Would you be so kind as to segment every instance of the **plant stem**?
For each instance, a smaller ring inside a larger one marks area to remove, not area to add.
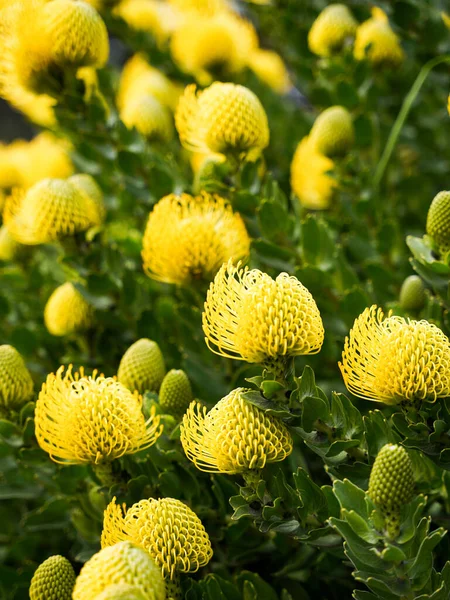
[[[450,55],[443,55],[435,58],[429,61],[423,66],[411,88],[404,100],[402,106],[395,122],[392,128],[382,155],[375,171],[373,182],[374,189],[378,189],[396,144],[401,131],[403,127],[414,102],[422,86],[433,68],[445,62],[450,62]]]

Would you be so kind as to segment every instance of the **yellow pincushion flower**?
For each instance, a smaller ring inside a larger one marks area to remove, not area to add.
[[[424,320],[417,321],[394,316],[384,317],[383,311],[375,305],[365,310],[356,320],[345,342],[342,361],[339,365],[346,387],[350,392],[359,397],[388,404],[397,404],[401,402],[432,401],[450,395],[450,341],[438,327]]]
[[[128,541],[121,541],[101,550],[92,556],[90,560],[85,563],[77,579],[73,593],[73,600],[109,600],[113,598],[132,600],[166,600],[165,584],[159,569],[147,552]],[[113,588],[120,593],[125,586],[134,590],[134,596],[111,596],[108,592]]]
[[[123,122],[129,128],[135,127],[141,134],[151,141],[159,140],[157,141],[168,142],[173,136],[173,127],[171,114],[165,106],[163,106],[159,100],[149,94],[145,94],[137,97],[132,97],[126,100],[120,114]]]
[[[304,137],[297,147],[291,165],[291,186],[293,191],[299,199],[301,205],[308,209],[319,210],[327,209],[330,206],[334,191],[337,187],[337,181],[327,173],[333,170],[334,166],[333,160],[317,151],[314,146],[310,142],[308,137]]]
[[[146,95],[150,95],[157,99],[164,106],[170,108],[171,112],[175,110],[181,92],[178,86],[169,79],[160,71],[149,64],[141,54],[135,54],[125,65],[121,74],[119,89],[117,97],[117,106],[122,109],[126,101],[131,98],[140,97]]]
[[[157,343],[146,338],[142,338],[130,346],[124,354],[120,362],[117,376],[119,381],[131,391],[137,391],[142,394],[148,391],[158,391],[166,373],[164,358]]]
[[[242,86],[229,83],[214,82],[210,87],[203,91],[196,92],[196,85],[187,86],[183,95],[180,99],[176,114],[176,125],[182,144],[188,149],[195,152],[216,152],[226,154],[246,154],[250,151],[261,151],[269,144],[269,132],[267,116],[259,100],[253,92]]]
[[[292,84],[285,64],[280,55],[273,51],[257,48],[248,56],[248,65],[260,80],[264,82],[276,92],[280,94],[286,93],[292,86]]]
[[[191,509],[179,500],[168,498],[142,500],[132,506],[126,511],[115,502],[115,497],[105,510],[101,542],[103,549],[122,540],[128,540],[145,549],[150,555],[161,570],[163,577],[170,579],[174,579],[178,573],[193,573],[208,563],[212,556],[211,544],[207,533],[200,519]]]
[[[348,110],[341,106],[332,106],[323,111],[316,119],[309,135],[309,141],[316,151],[327,156],[343,155],[350,150],[354,142],[354,129],[351,115]]]
[[[203,329],[208,347],[215,353],[231,358],[271,366],[276,362],[292,356],[314,354],[320,351],[324,337],[324,330],[320,313],[311,294],[295,277],[282,273],[274,280],[268,275],[256,269],[250,270],[229,263],[223,265],[209,288],[203,314]]]
[[[399,39],[390,26],[386,14],[378,7],[372,8],[372,18],[364,22],[357,28],[354,49],[354,55],[356,59],[361,60],[367,58],[370,62],[376,66],[388,66],[393,68],[400,65],[404,60],[404,52],[400,45]]]
[[[21,185],[22,181],[21,165],[18,158],[24,151],[28,145],[24,140],[17,140],[9,144],[0,143],[0,188],[7,189]]]
[[[68,182],[77,189],[77,190],[84,198],[91,211],[91,220],[93,225],[100,225],[104,220],[106,212],[103,195],[102,191],[94,179],[89,174],[77,174],[68,178]]]
[[[317,55],[326,57],[340,50],[345,42],[345,40],[354,36],[357,27],[357,23],[350,11],[344,4],[331,4],[322,11],[314,22],[308,34],[308,44],[310,51]]]
[[[64,367],[60,367],[55,374],[50,374],[42,387],[36,406],[35,415],[36,437],[41,448],[56,462],[67,464],[77,464],[90,463],[96,465],[109,462],[126,454],[132,454],[152,446],[161,433],[160,419],[152,409],[150,418],[146,421],[142,412],[142,399],[137,392],[133,394],[114,378],[106,378],[94,371],[92,376],[85,376],[83,370],[73,373],[70,365],[64,374]]]
[[[109,45],[107,29],[99,14],[93,7],[82,0],[53,0],[48,2],[43,10],[44,31],[52,43],[51,57],[53,62],[60,66],[82,67],[86,66],[101,67],[106,64],[109,54]]]
[[[89,200],[86,194],[82,194],[69,180],[47,178],[37,183],[27,191],[16,191],[7,199],[3,215],[4,221],[13,238],[21,243],[30,245],[48,243],[88,229],[93,226],[99,225],[101,221],[101,216],[93,200]]]
[[[243,221],[239,214],[233,212],[231,205],[219,196],[203,193],[195,198],[187,194],[166,196],[156,204],[149,217],[144,237],[142,254],[145,271],[151,278],[169,283],[185,285],[194,280],[203,279],[210,280],[224,262],[231,258],[238,260],[248,256],[250,248],[250,241]]]
[[[121,583],[117,583],[119,584],[108,585],[102,593],[96,596],[94,600],[149,600],[148,594],[144,594],[139,587],[132,585]]]
[[[34,384],[30,374],[24,362],[22,357],[16,349],[9,345],[0,345],[0,409],[15,409],[19,407],[32,397]]]
[[[220,11],[211,15],[194,12],[186,17],[182,23],[175,31],[171,39],[171,52],[174,60],[182,70],[195,76],[201,85],[209,85],[213,80],[213,73],[219,71],[223,73],[235,73],[244,69],[250,52],[256,48],[258,44],[257,35],[252,25],[238,16],[228,11]]]
[[[177,27],[178,21],[178,16],[171,6],[157,0],[122,0],[113,10],[114,15],[121,18],[133,29],[150,33],[160,45],[164,43],[172,32]]]
[[[67,282],[55,289],[48,300],[44,310],[44,321],[48,331],[55,336],[66,336],[87,329],[92,325],[93,317],[93,309],[78,290],[69,282]]]
[[[38,568],[33,575],[29,592],[30,600],[72,600],[72,593],[75,583],[75,572],[70,562],[65,558],[59,555],[48,557]]]
[[[221,400],[208,412],[200,403],[193,401],[186,412],[181,425],[181,442],[187,457],[202,471],[227,473],[232,474],[245,472],[249,470],[262,469],[267,463],[283,461],[292,451],[293,445],[291,435],[282,421],[266,414],[260,409],[244,400],[241,395],[248,390],[238,387]]]

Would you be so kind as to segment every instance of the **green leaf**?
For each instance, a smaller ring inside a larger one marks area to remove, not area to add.
[[[349,510],[353,510],[362,517],[367,520],[369,516],[367,511],[367,507],[365,499],[366,496],[364,491],[359,488],[346,478],[342,481],[335,481],[333,487],[334,492],[342,508]]]
[[[263,397],[259,392],[253,391],[249,391],[241,394],[241,397],[247,402],[257,407],[271,415],[280,418],[292,418],[292,414],[287,410],[283,408],[278,404],[268,399]]]
[[[433,550],[446,534],[447,533],[443,528],[439,528],[424,539],[413,563],[407,571],[408,575],[413,581],[413,589],[419,591],[424,587],[430,577],[433,563]]]
[[[317,515],[323,520],[328,517],[328,502],[321,488],[314,483],[305,470],[299,467],[293,476],[295,484],[301,503],[299,513],[304,520],[309,514]]]

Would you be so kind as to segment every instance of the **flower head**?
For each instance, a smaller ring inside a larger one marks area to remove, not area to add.
[[[43,12],[44,33],[51,39],[51,58],[53,62],[62,67],[81,67],[85,66],[102,67],[106,64],[109,54],[109,44],[107,30],[105,24],[96,10],[89,4],[81,0],[53,0],[45,5]]]
[[[357,23],[350,11],[344,4],[331,4],[322,11],[314,22],[308,34],[308,44],[310,49],[315,55],[327,57],[341,49],[346,39],[354,36],[357,27]]]
[[[118,583],[116,584],[108,585],[103,592],[96,596],[94,600],[148,600],[149,598],[148,594],[144,593],[139,587],[124,583]]]
[[[334,192],[337,187],[337,181],[327,173],[333,170],[334,166],[333,160],[322,154],[315,149],[314,145],[309,142],[309,137],[305,137],[298,145],[291,164],[291,185],[294,192],[298,198],[301,205],[308,209],[317,210],[327,209],[330,205]]]
[[[208,347],[217,354],[253,363],[269,364],[274,360],[290,356],[314,354],[320,351],[324,337],[324,329],[318,308],[311,294],[295,277],[282,273],[274,280],[268,275],[258,270],[236,267],[230,262],[223,265],[211,284],[204,307],[203,320],[203,329]]]
[[[248,58],[248,65],[258,78],[265,83],[277,93],[282,94],[288,92],[292,85],[286,66],[280,55],[273,51],[258,48],[251,52]]]
[[[263,107],[255,94],[245,87],[229,83],[214,82],[207,90],[197,92],[195,84],[186,87],[184,94],[180,99],[176,114],[176,126],[182,143],[186,148],[195,152],[244,153],[251,151],[261,151],[269,144],[269,131],[267,117]]]
[[[104,202],[103,194],[100,188],[94,179],[89,174],[76,174],[69,177],[68,181],[84,198],[87,206],[90,207],[91,215],[91,220],[93,225],[100,225],[104,220],[106,212]]]
[[[87,329],[92,325],[93,317],[93,309],[78,290],[69,282],[67,282],[55,289],[48,300],[44,310],[44,321],[48,331],[55,336],[64,336]]]
[[[165,584],[159,569],[147,552],[128,541],[121,541],[113,545],[109,545],[98,552],[84,565],[77,579],[73,593],[73,600],[108,600],[114,598],[118,600],[123,597],[129,600],[166,600]],[[120,596],[113,596],[109,593],[113,585],[117,592],[122,592],[125,586],[130,587],[135,595]]]
[[[194,75],[201,84],[210,84],[213,79],[211,74],[218,70],[225,73],[232,73],[240,71],[246,66],[249,53],[258,45],[257,35],[252,25],[232,12],[222,10],[211,15],[194,12],[184,18],[183,22],[175,31],[171,39],[171,52],[174,60],[183,71]]]
[[[20,244],[13,239],[9,233],[8,228],[4,225],[0,227],[0,261],[9,261],[14,260],[20,248]]]
[[[90,228],[100,224],[102,217],[95,202],[82,192],[68,180],[47,178],[40,181],[26,191],[15,191],[7,200],[4,210],[4,221],[13,238],[21,243],[30,245],[48,243]]]
[[[119,540],[128,540],[145,549],[150,555],[161,570],[162,574],[165,578],[173,579],[176,573],[191,573],[206,565],[212,557],[212,549],[208,535],[202,523],[198,517],[188,506],[176,499],[168,498],[143,500],[133,505],[125,512],[117,505],[114,498],[105,510],[102,536],[101,541],[103,548],[115,543]]]
[[[447,253],[450,249],[450,191],[440,191],[434,198],[429,208],[427,216],[426,229],[427,234],[432,238],[438,247],[441,253]]]
[[[54,555],[45,560],[34,573],[29,591],[30,600],[72,600],[72,593],[75,583],[75,572],[70,562],[65,558],[59,555]]]
[[[350,150],[354,142],[354,129],[351,116],[347,109],[341,106],[332,106],[321,113],[315,121],[309,136],[309,141],[319,153],[329,156],[340,155],[344,154]]]
[[[162,410],[172,415],[177,418],[181,418],[184,413],[193,399],[193,395],[189,379],[184,370],[171,369],[166,375],[163,380],[159,393],[159,402]]]
[[[291,435],[282,421],[266,413],[243,399],[242,394],[248,390],[238,387],[217,403],[209,412],[196,401],[192,402],[183,419],[181,426],[181,442],[188,458],[201,470],[211,472],[240,473],[255,469],[262,469],[267,463],[283,461],[292,451],[293,445]]]
[[[120,114],[125,125],[129,128],[135,127],[141,134],[149,140],[153,141],[157,140],[165,142],[169,141],[173,136],[173,128],[172,117],[168,109],[157,99],[150,94],[144,94],[140,96],[130,98],[126,100]]]
[[[357,27],[354,49],[354,57],[359,60],[366,58],[376,66],[389,66],[393,68],[401,64],[404,59],[404,52],[400,44],[399,39],[390,26],[386,14],[378,7],[372,8],[372,17]]]
[[[145,270],[149,277],[161,281],[183,285],[189,284],[192,280],[203,279],[210,280],[224,262],[233,257],[235,261],[248,256],[250,248],[250,240],[241,216],[233,211],[231,205],[223,198],[203,192],[200,196],[194,197],[187,194],[166,196],[158,202],[150,214],[144,236],[142,256]]]
[[[22,357],[16,349],[9,345],[0,345],[0,407],[6,409],[13,409],[19,407],[32,397],[34,384],[30,374],[24,362]]]
[[[100,463],[109,462],[126,454],[132,454],[151,446],[162,432],[159,418],[153,411],[146,422],[142,410],[142,399],[137,392],[133,394],[114,378],[107,378],[94,372],[92,376],[85,376],[83,369],[73,374],[70,365],[64,374],[64,367],[49,375],[40,392],[35,411],[36,435],[39,445],[54,461],[67,464]]]
[[[157,0],[121,0],[113,10],[114,15],[121,18],[134,30],[148,32],[156,39],[159,44],[163,44],[175,29],[178,22],[178,16],[171,6],[164,2]]]
[[[130,346],[124,354],[120,362],[117,376],[119,381],[131,391],[137,391],[142,394],[148,391],[157,391],[162,383],[166,370],[163,356],[157,343],[146,338],[142,338]]]
[[[402,401],[412,402],[416,400],[434,401],[438,398],[450,395],[450,341],[440,329],[424,320],[418,321],[391,316],[385,319],[383,311],[375,305],[365,310],[356,320],[345,342],[340,368],[347,389],[358,397],[390,404],[396,404]]]

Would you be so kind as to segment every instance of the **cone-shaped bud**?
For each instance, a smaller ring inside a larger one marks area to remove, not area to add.
[[[44,28],[43,32],[51,41],[52,60],[61,67],[69,66],[78,67],[88,66],[99,67],[104,66],[108,60],[109,50],[109,45],[107,29],[102,19],[98,13],[92,6],[81,0],[53,0],[45,5],[43,12],[43,20]]]
[[[316,148],[310,143],[309,136],[302,139],[298,145],[291,164],[291,186],[293,191],[298,198],[300,203],[304,208],[314,210],[323,210],[329,208],[333,197],[334,192],[337,187],[337,182],[329,173],[334,169],[334,161],[316,150]]]
[[[215,407],[208,412],[200,403],[194,401],[184,415],[181,427],[181,442],[188,458],[201,470],[211,472],[234,473],[244,473],[249,470],[262,469],[267,463],[283,461],[292,451],[293,447],[291,435],[282,421],[265,413],[257,407],[244,400],[242,393],[249,391],[239,387],[217,403]]]
[[[176,418],[180,418],[184,413],[193,399],[193,395],[189,379],[185,372],[182,370],[171,369],[167,374],[163,380],[159,393],[159,403],[164,412],[172,415]]]
[[[140,133],[150,141],[157,141],[168,142],[173,136],[173,130],[172,117],[168,109],[156,98],[150,94],[141,94],[134,97],[127,98],[121,111],[121,117],[125,125],[129,128],[135,127]]]
[[[398,37],[390,27],[386,14],[378,7],[372,8],[372,17],[357,27],[354,49],[354,55],[356,59],[361,60],[367,58],[374,66],[388,66],[392,68],[399,66],[404,60],[404,52],[400,44]]]
[[[131,391],[137,390],[141,395],[147,391],[158,391],[166,372],[164,359],[160,349],[157,343],[146,338],[142,338],[130,346],[122,357],[119,367],[117,376],[119,381]]]
[[[134,587],[134,593],[140,593],[145,600],[166,600],[166,595],[164,581],[159,568],[149,554],[129,541],[121,541],[99,551],[84,565],[77,579],[73,593],[73,600],[109,600],[116,597],[107,594],[108,588],[113,585],[128,585]],[[127,600],[135,600],[133,596],[119,596],[117,598],[127,598]],[[137,596],[136,600],[140,600],[141,596]]]
[[[85,197],[86,203],[92,205],[92,213],[91,220],[93,225],[97,224],[99,225],[103,222],[105,215],[105,208],[103,194],[100,188],[94,179],[89,174],[77,174],[70,177],[68,181]]]
[[[33,382],[30,374],[21,356],[14,347],[7,345],[0,345],[0,408],[8,410],[15,409],[19,407],[32,397],[33,391]]]
[[[327,57],[341,49],[346,39],[354,36],[357,27],[357,23],[350,11],[344,4],[331,4],[322,11],[314,22],[308,34],[308,44],[310,51],[319,56]]]
[[[212,556],[212,549],[208,534],[198,516],[187,506],[179,500],[168,498],[143,500],[133,505],[125,513],[120,505],[117,505],[114,498],[105,511],[103,529],[101,541],[103,549],[122,540],[128,540],[145,549],[155,561],[165,578],[176,579],[177,573],[192,573],[208,563]]]
[[[411,275],[405,279],[401,287],[399,299],[401,307],[405,310],[410,311],[415,311],[419,310],[424,306],[425,300],[425,288],[422,279],[416,275]]]
[[[350,150],[354,142],[354,130],[352,118],[348,110],[341,106],[332,106],[321,113],[315,121],[309,136],[309,141],[315,148],[319,152],[327,156],[343,155]]]
[[[73,590],[75,583],[75,572],[70,562],[65,558],[59,555],[48,557],[38,568],[33,575],[29,592],[30,600],[71,600]]]
[[[382,511],[385,517],[387,530],[390,537],[397,537],[399,529],[399,515],[401,508],[411,500],[414,492],[414,478],[411,460],[403,446],[392,444],[387,444],[382,447],[375,460],[370,474],[368,494],[372,500]]]
[[[65,336],[88,329],[91,326],[93,318],[93,309],[77,289],[69,282],[66,283],[56,288],[48,300],[44,310],[44,321],[49,333],[55,336]]]
[[[246,87],[229,83],[215,82],[205,90],[197,92],[195,84],[187,86],[183,95],[180,99],[176,114],[176,125],[182,144],[188,149],[195,152],[215,152],[227,154],[246,154],[250,151],[261,151],[269,144],[269,130],[267,116],[262,105],[256,95]]]
[[[450,249],[450,191],[440,191],[434,198],[428,211],[426,226],[427,233],[434,241],[442,253],[447,253]]]
[[[280,55],[273,51],[256,48],[250,55],[248,59],[248,64],[250,68],[256,75],[259,79],[265,83],[277,93],[282,94],[288,92],[292,85],[286,66]]]

